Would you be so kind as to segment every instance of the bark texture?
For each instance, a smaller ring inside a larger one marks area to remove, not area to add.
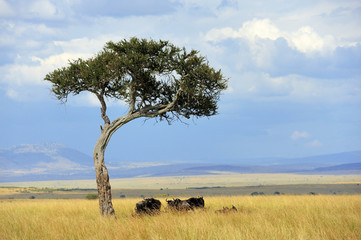
[[[103,127],[101,125],[101,133],[95,146],[93,154],[95,168],[97,188],[99,200],[99,204],[100,214],[103,216],[115,216],[115,212],[112,203],[111,186],[109,180],[109,176],[107,168],[104,161],[104,156],[105,150],[113,133],[123,125],[139,116],[139,115],[128,114],[128,115],[119,118],[109,124],[105,119],[105,123]],[[105,113],[101,115],[106,119],[108,119]]]
[[[99,149],[97,145],[99,144],[97,144],[94,150],[94,158],[96,177],[97,188],[99,200],[99,204],[100,214],[103,216],[110,216],[115,215],[115,212],[112,203],[111,186],[110,186],[108,170],[107,169],[104,162],[104,151]]]

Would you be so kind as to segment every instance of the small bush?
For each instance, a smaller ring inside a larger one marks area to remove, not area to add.
[[[265,195],[264,192],[253,192],[252,191],[251,196],[264,195]]]
[[[120,197],[121,198],[126,198],[126,195],[125,194],[121,194]]]
[[[98,195],[96,194],[88,194],[87,196],[86,194],[86,199],[91,200],[99,198],[98,197]]]
[[[169,194],[167,193],[161,193],[153,195],[154,198],[162,198],[169,197]]]

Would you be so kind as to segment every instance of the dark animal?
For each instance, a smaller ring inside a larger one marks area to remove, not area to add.
[[[204,208],[204,204],[205,205],[203,197],[201,197],[195,198],[193,197],[186,200],[188,202],[192,209],[195,208]]]
[[[236,207],[232,205],[232,208],[225,207],[224,206],[222,210],[216,210],[215,213],[224,213],[237,212],[237,208]]]
[[[177,210],[192,210],[195,208],[204,208],[204,201],[203,197],[195,198],[193,197],[186,200],[175,199],[171,200],[166,200],[170,209]]]
[[[148,198],[136,203],[136,207],[135,210],[137,214],[152,214],[157,213],[159,212],[161,207],[161,203],[159,200],[152,198]]]
[[[185,200],[181,200],[177,198],[177,199],[170,200],[166,200],[170,209],[174,210],[178,210],[180,211],[184,210],[186,211],[191,209],[191,207],[187,201]]]
[[[177,198],[178,199],[168,200],[166,198],[167,204],[168,202],[168,207],[174,209],[176,209],[179,204],[179,203],[181,200]]]

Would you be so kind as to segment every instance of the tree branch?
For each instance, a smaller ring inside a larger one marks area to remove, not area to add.
[[[139,111],[139,113],[141,116],[142,117],[155,117],[170,111],[174,106],[179,98],[180,95],[183,90],[182,87],[180,87],[177,92],[172,102],[166,105],[164,104],[159,104],[155,106],[151,106],[144,108]]]
[[[135,94],[135,88],[132,83],[134,82],[132,82],[129,87],[129,91],[130,105],[129,109],[128,114],[132,114],[134,112],[135,108],[136,97]]]
[[[102,107],[101,108],[101,116],[104,121],[104,124],[110,124],[110,120],[106,113],[107,108],[103,95],[98,93],[95,93],[100,102]]]
[[[118,130],[120,127],[133,120],[140,117],[142,117],[137,114],[129,114],[128,112],[128,114],[118,118],[109,124],[104,126],[104,133],[102,130],[102,134],[103,132],[105,137],[104,139],[104,143],[103,144],[104,148],[106,147],[110,139],[114,132]]]

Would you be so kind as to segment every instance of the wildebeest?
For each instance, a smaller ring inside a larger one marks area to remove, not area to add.
[[[181,200],[177,198],[176,199],[170,200],[166,200],[168,204],[168,207],[173,210],[190,210],[191,208],[191,207],[187,201],[185,200]]]
[[[143,200],[137,203],[136,202],[136,206],[135,210],[137,214],[151,214],[159,212],[161,207],[161,203],[159,200],[152,198],[147,198]]]
[[[204,201],[203,197],[195,198],[193,197],[186,200],[181,200],[177,198],[172,200],[166,200],[170,209],[177,210],[192,210],[195,208],[204,208]]]
[[[199,197],[197,198],[193,197],[186,200],[188,202],[192,209],[195,208],[204,208],[204,204],[205,205],[203,197]]]
[[[236,207],[232,205],[232,208],[225,207],[224,206],[222,210],[216,210],[215,213],[225,213],[236,212],[237,210],[237,208]]]
[[[168,202],[168,207],[171,208],[176,209],[179,204],[179,203],[181,200],[177,198],[177,199],[170,200],[166,199],[167,204]]]

